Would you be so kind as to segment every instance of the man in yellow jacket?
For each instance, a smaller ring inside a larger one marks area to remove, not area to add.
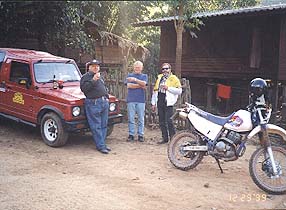
[[[152,107],[152,111],[155,111],[158,107],[159,123],[162,134],[162,141],[158,142],[158,144],[163,144],[168,142],[172,137],[175,133],[175,128],[172,121],[171,117],[173,114],[173,105],[177,102],[178,96],[182,93],[182,89],[180,81],[171,71],[171,65],[168,63],[164,63],[162,66],[162,74],[159,74],[155,84],[151,102]]]

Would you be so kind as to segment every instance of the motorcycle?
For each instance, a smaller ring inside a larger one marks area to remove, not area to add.
[[[188,170],[196,167],[202,160],[204,156],[209,155],[215,158],[222,174],[223,171],[220,165],[220,160],[227,161],[234,161],[243,156],[246,150],[246,142],[254,138],[258,134],[260,146],[251,156],[249,163],[250,176],[256,185],[263,190],[271,194],[282,194],[286,193],[286,150],[281,147],[271,145],[271,135],[279,136],[286,141],[286,131],[280,127],[269,123],[272,110],[271,108],[260,104],[255,101],[248,106],[246,110],[241,109],[226,117],[220,117],[204,111],[190,103],[185,103],[185,107],[177,109],[173,117],[178,116],[183,119],[188,120],[192,129],[182,131],[175,134],[168,144],[168,157],[171,163],[177,168],[183,170]]]

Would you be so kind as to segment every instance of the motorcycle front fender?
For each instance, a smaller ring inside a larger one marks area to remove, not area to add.
[[[269,133],[276,134],[280,135],[283,139],[285,142],[286,140],[286,131],[282,128],[273,124],[268,124],[267,123],[266,128]],[[256,126],[248,135],[247,138],[248,140],[252,138],[254,137],[252,136],[254,136],[260,132],[261,132],[262,129],[260,125]]]

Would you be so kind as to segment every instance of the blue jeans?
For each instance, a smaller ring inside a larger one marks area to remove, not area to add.
[[[137,112],[138,118],[138,127],[137,134],[140,136],[144,136],[144,121],[145,107],[145,103],[144,103],[131,102],[127,103],[128,116],[128,119],[129,135],[135,136],[135,116]]]
[[[96,99],[85,99],[85,111],[89,126],[92,133],[93,139],[95,143],[98,150],[106,149],[105,138],[106,140],[107,128],[108,121],[109,105],[108,100],[104,98],[100,98]]]

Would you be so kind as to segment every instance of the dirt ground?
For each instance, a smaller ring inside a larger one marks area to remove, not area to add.
[[[60,148],[52,148],[45,145],[42,140],[38,129],[5,120],[0,120],[0,209],[7,210],[84,210],[173,210],[191,210],[196,209],[200,210],[243,209],[286,209],[286,195],[267,195],[252,182],[248,170],[248,159],[256,146],[247,146],[247,152],[240,160],[222,164],[225,174],[221,174],[217,165],[213,159],[209,157],[204,158],[202,162],[196,169],[185,172],[174,168],[168,159],[166,153],[167,145],[157,145],[160,135],[160,131],[145,129],[145,135],[146,139],[144,143],[137,142],[133,143],[126,142],[127,130],[127,124],[116,125],[114,130],[107,140],[108,145],[113,149],[109,156],[97,152],[89,134],[83,135],[74,135],[70,137],[68,144]]]

